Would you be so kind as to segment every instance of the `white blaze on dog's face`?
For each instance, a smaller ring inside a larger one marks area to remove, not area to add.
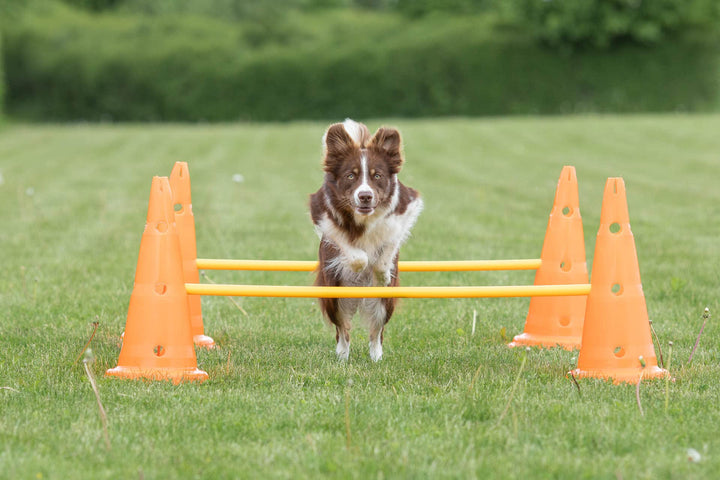
[[[342,210],[346,214],[351,213],[357,218],[373,215],[378,208],[389,207],[397,187],[397,174],[402,167],[401,140],[398,130],[381,127],[371,139],[367,127],[347,119],[344,123],[331,126],[326,133],[324,139],[324,167],[330,188],[331,203]]]

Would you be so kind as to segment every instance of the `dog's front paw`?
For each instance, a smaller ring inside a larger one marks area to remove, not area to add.
[[[348,262],[350,267],[355,273],[363,271],[367,267],[368,263],[368,257],[366,253],[362,250],[358,250],[353,252],[348,255]]]
[[[392,273],[390,269],[384,270],[375,269],[374,271],[377,284],[381,286],[389,286],[391,282],[392,278]]]
[[[383,258],[381,258],[378,262],[373,265],[376,280],[377,284],[382,286],[386,286],[390,285],[392,279],[392,275],[393,265],[391,261],[388,261]]]

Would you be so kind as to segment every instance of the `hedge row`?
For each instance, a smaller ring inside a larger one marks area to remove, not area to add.
[[[360,19],[335,13],[308,26],[305,18],[266,45],[252,45],[252,36],[238,26],[214,20],[191,18],[148,19],[112,16],[91,17],[73,14],[55,18],[30,18],[5,32],[4,58],[8,88],[7,103],[8,113],[34,120],[203,121],[319,119],[357,117],[530,114],[605,112],[707,111],[718,107],[718,51],[712,43],[678,41],[650,48],[629,46],[609,52],[557,53],[541,47],[516,32],[502,31],[478,24],[477,18],[409,20],[396,17],[365,15]]]
[[[0,122],[2,121],[4,109],[5,87],[5,79],[3,63],[4,62],[0,61]],[[2,59],[3,46],[2,43],[2,35],[0,35],[0,59]]]

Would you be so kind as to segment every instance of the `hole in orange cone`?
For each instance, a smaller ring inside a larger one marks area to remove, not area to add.
[[[159,283],[155,285],[155,292],[159,295],[163,295],[167,293],[167,285],[163,283]]]
[[[619,223],[615,222],[610,225],[609,230],[611,233],[615,234],[619,233],[622,229],[621,225]]]
[[[565,216],[571,216],[573,212],[573,210],[571,207],[567,206],[562,209],[562,214]]]
[[[625,350],[622,346],[618,346],[613,350],[613,354],[618,358],[620,358],[624,356],[625,354]]]
[[[163,233],[167,232],[168,228],[168,224],[166,222],[162,221],[161,221],[156,224],[156,230],[161,233]]]
[[[164,346],[160,345],[158,345],[153,348],[153,352],[156,356],[160,357],[164,355],[166,351]]]
[[[182,203],[177,203],[173,206],[175,214],[176,213],[182,213],[184,209]]]
[[[564,261],[560,263],[560,267],[563,272],[568,272],[570,271],[572,266],[570,261]]]
[[[621,295],[623,292],[623,286],[618,283],[616,283],[612,285],[611,290],[612,293],[617,296]]]

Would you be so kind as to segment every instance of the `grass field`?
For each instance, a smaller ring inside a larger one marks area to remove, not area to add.
[[[665,410],[665,380],[641,383],[641,416],[635,386],[581,379],[579,392],[564,374],[575,366],[576,352],[532,349],[518,377],[525,351],[505,346],[523,327],[529,299],[405,300],[387,328],[383,361],[370,362],[364,327],[355,328],[349,363],[339,363],[334,357],[334,331],[323,322],[314,300],[238,299],[247,316],[226,298],[203,298],[205,330],[220,346],[212,351],[198,351],[198,364],[211,378],[202,384],[126,381],[102,376],[117,361],[152,175],[168,175],[175,160],[190,162],[199,256],[225,258],[313,259],[318,245],[307,213],[307,196],[320,185],[320,141],[325,125],[311,122],[274,125],[5,126],[0,132],[0,262],[4,271],[0,286],[0,479],[338,478],[648,478],[716,478],[720,469],[720,331],[716,325],[720,301],[720,116],[671,116],[520,118],[516,119],[389,121],[404,133],[407,161],[401,179],[424,194],[426,208],[402,254],[403,259],[497,259],[538,257],[561,166],[577,166],[588,259],[591,264],[605,178],[624,176],[648,309],[667,357],[667,342],[674,341],[668,406]],[[403,285],[530,284],[533,272],[405,274]],[[302,273],[207,273],[215,282],[310,284],[312,276]],[[95,396],[78,358],[97,321],[100,325],[91,345],[96,359],[92,366],[107,415],[110,449],[106,448]],[[692,364],[687,364],[706,306],[712,311]],[[687,461],[689,447],[700,453],[700,462]],[[478,312],[477,329],[472,333],[473,310]]]

